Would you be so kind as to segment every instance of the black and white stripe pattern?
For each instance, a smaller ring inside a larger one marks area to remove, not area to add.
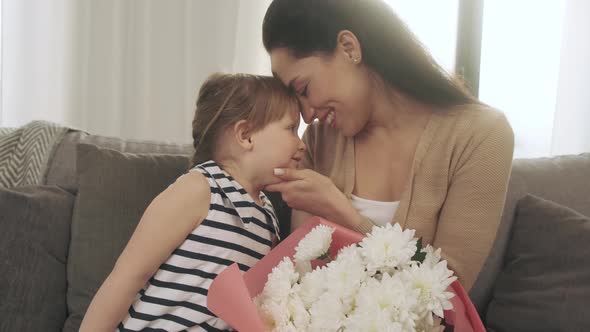
[[[41,184],[47,171],[49,161],[55,148],[68,130],[68,128],[44,121],[34,121],[20,128],[4,128],[0,130],[0,187],[9,188],[26,185],[32,185]]]
[[[211,189],[210,209],[206,218],[173,253],[142,290],[130,308],[128,315],[119,326],[119,331],[218,331],[231,329],[226,323],[212,314],[207,308],[207,292],[214,278],[228,266],[236,262],[242,271],[246,271],[271,250],[278,239],[278,223],[272,205],[266,196],[260,192],[264,207],[257,205],[249,194],[228,174],[211,160],[196,167],[191,171],[200,171],[207,179]]]

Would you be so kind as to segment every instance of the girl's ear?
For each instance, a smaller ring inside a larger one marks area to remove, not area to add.
[[[252,137],[249,123],[245,120],[240,120],[233,125],[234,136],[239,145],[243,147],[244,149],[249,150],[253,149]]]

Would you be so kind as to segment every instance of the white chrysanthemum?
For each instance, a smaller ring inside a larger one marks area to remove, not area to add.
[[[272,270],[268,277],[268,279],[260,296],[264,298],[268,298],[276,302],[284,301],[292,292],[292,289],[298,280],[299,274],[295,271],[293,263],[288,257],[284,257],[282,261],[276,266]]]
[[[424,248],[420,250],[426,254],[425,258],[422,264],[424,264],[433,267],[441,261],[441,249],[434,250],[434,248],[430,245],[428,245]]]
[[[261,318],[263,322],[269,329],[274,331],[275,329],[283,327],[289,324],[290,317],[286,303],[286,301],[280,302],[268,301],[260,304],[257,308]]]
[[[452,309],[452,303],[448,300],[454,296],[452,293],[446,291],[450,284],[454,282],[457,278],[453,276],[453,272],[447,268],[447,262],[443,260],[433,265],[429,263],[426,264],[414,265],[402,271],[401,278],[407,282],[411,287],[420,291],[418,307],[416,311],[423,316],[431,312],[440,317],[444,316],[443,310],[447,310]]]
[[[433,317],[433,313],[428,313],[430,317],[426,317],[416,322],[416,332],[443,332],[445,328],[445,326],[441,324],[443,323],[442,322],[441,318],[437,317]]]
[[[326,293],[323,293],[312,306],[310,310],[311,318],[308,330],[310,332],[335,332],[339,330],[344,322],[345,316],[342,302],[338,299]]]
[[[312,305],[326,290],[327,285],[326,280],[326,267],[322,268],[317,268],[311,272],[304,275],[298,285],[298,294],[303,302],[306,309],[310,309]]]
[[[289,298],[287,303],[290,319],[297,331],[304,331],[308,328],[310,321],[310,314],[306,309],[303,302],[300,297],[296,294],[292,294]]]
[[[385,311],[376,310],[374,311],[357,313],[347,318],[344,323],[345,331],[350,332],[405,332],[401,324],[391,320],[389,313]]]
[[[293,323],[290,322],[285,325],[279,326],[272,329],[272,332],[298,332],[302,330],[298,330]]]
[[[377,311],[384,311],[392,321],[398,322],[404,331],[412,331],[414,328],[414,321],[419,317],[414,313],[418,300],[419,292],[408,285],[396,275],[392,276],[385,273],[380,281],[374,278],[369,279],[361,287],[356,298],[356,308],[353,316],[366,314]]]
[[[403,230],[399,224],[392,225],[388,224],[384,227],[374,227],[372,231],[360,243],[361,248],[360,251],[366,263],[367,269],[371,275],[378,271],[391,273],[395,273],[395,268],[408,264],[416,252],[417,248],[417,240],[414,238],[415,230]]]
[[[295,249],[295,253],[294,257],[296,262],[303,262],[312,260],[328,254],[332,238],[332,234],[335,229],[324,225],[319,225],[315,227],[300,241]]]
[[[356,246],[352,245],[341,249],[336,259],[328,264],[326,270],[326,278],[327,290],[331,295],[339,298],[343,303],[345,307],[346,314],[351,310],[354,303],[355,297],[363,281],[365,281],[368,275],[365,269],[364,263]]]

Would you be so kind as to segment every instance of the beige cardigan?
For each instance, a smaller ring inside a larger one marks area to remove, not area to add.
[[[444,257],[467,290],[471,288],[492,246],[499,224],[504,204],[513,155],[514,140],[513,131],[502,113],[480,105],[470,105],[435,113],[430,118],[416,148],[409,182],[402,195],[400,203],[392,222],[416,230],[416,236],[423,238],[423,243],[442,249]],[[302,165],[331,178],[335,185],[350,199],[355,181],[354,140],[343,136],[329,126],[315,122],[307,128],[303,139],[307,146],[307,153]],[[357,231],[365,233],[370,231],[373,225],[368,220],[357,227]]]

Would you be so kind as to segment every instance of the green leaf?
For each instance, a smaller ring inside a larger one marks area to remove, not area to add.
[[[412,258],[412,261],[417,261],[422,264],[426,257],[426,253],[424,252],[422,252],[422,238],[419,238],[417,242],[417,249],[415,254]]]

